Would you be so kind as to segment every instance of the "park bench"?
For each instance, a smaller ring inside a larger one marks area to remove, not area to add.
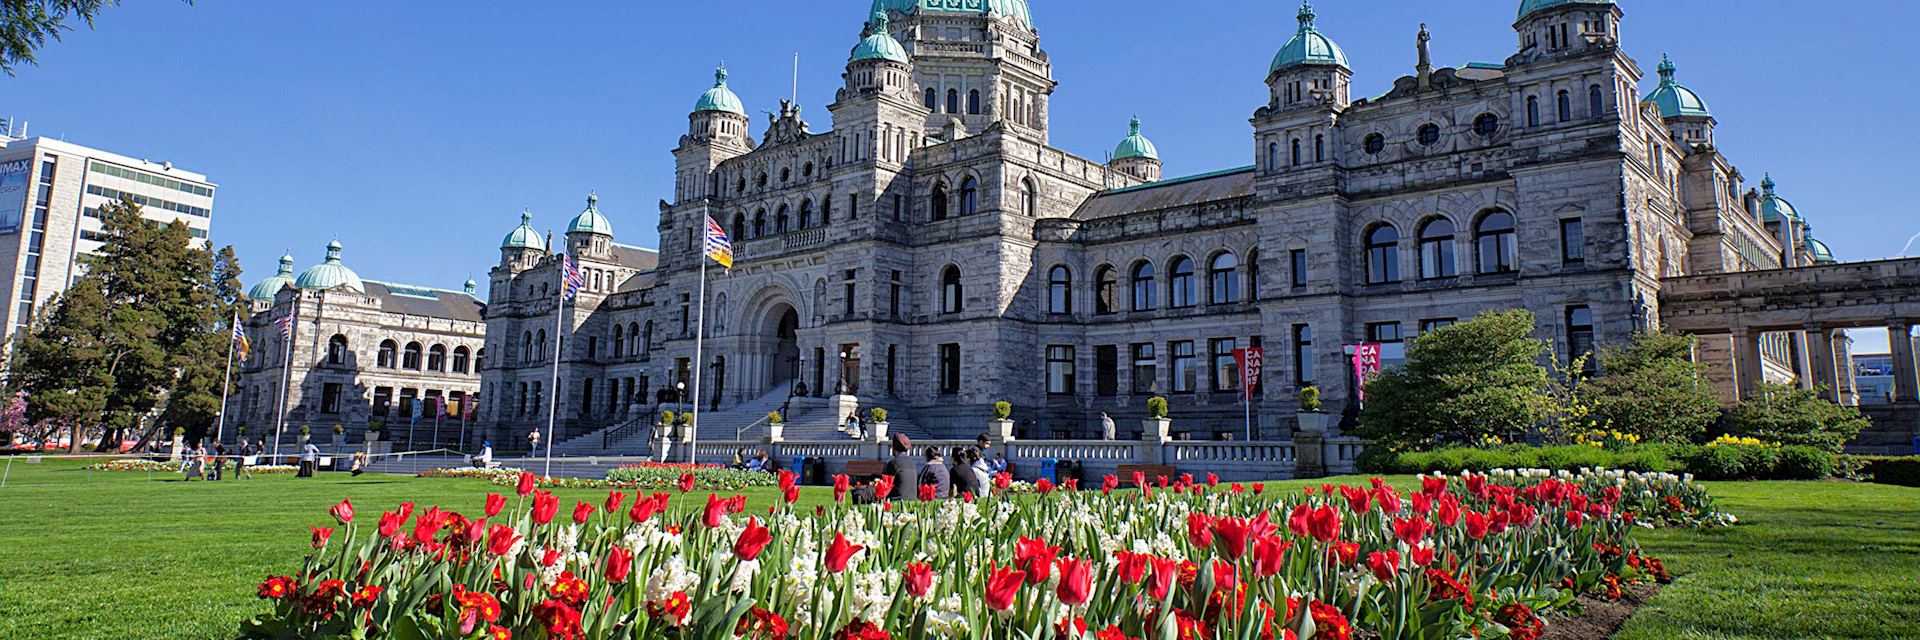
[[[874,460],[851,460],[846,463],[843,473],[855,482],[862,482],[871,480],[885,474],[886,462]]]

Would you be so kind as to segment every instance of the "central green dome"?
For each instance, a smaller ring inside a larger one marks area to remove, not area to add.
[[[1141,123],[1137,116],[1130,121],[1130,132],[1117,146],[1113,156],[1114,160],[1133,158],[1159,159],[1155,145],[1140,133]]]
[[[711,111],[725,112],[740,115],[745,115],[744,107],[739,97],[727,87],[728,73],[723,63],[715,71],[715,85],[703,94],[694,107],[694,112]]]
[[[1005,16],[1013,19],[1030,29],[1034,27],[1028,0],[874,0],[873,12],[892,10],[903,14],[922,13],[967,14],[984,15],[996,17]]]
[[[1315,14],[1310,2],[1304,2],[1298,14],[1299,28],[1297,32],[1274,57],[1270,66],[1270,73],[1297,66],[1314,65],[1330,65],[1349,68],[1344,52],[1333,40],[1318,32],[1314,26]]]
[[[281,289],[294,284],[293,271],[294,259],[289,251],[280,258],[278,272],[258,283],[249,289],[247,294],[248,298],[259,301],[272,301]]]
[[[295,285],[301,289],[314,290],[328,290],[341,287],[364,294],[365,288],[361,279],[354,271],[343,264],[340,257],[342,247],[338,240],[328,243],[325,261],[308,269],[297,278]]]
[[[1523,20],[1530,15],[1551,8],[1573,5],[1613,5],[1617,3],[1613,0],[1523,0],[1518,11],[1518,17]]]
[[[1657,88],[1642,101],[1654,103],[1659,108],[1663,118],[1684,117],[1713,117],[1705,102],[1693,91],[1675,81],[1676,67],[1663,53],[1663,59],[1658,68],[1661,81]]]
[[[567,231],[568,234],[579,233],[585,233],[612,236],[613,232],[610,222],[597,208],[597,194],[590,192],[585,209],[573,219]]]

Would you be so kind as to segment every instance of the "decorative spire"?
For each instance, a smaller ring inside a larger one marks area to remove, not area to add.
[[[1137,115],[1133,115],[1130,121],[1130,135],[1137,136],[1140,134],[1141,126],[1141,122]]]
[[[1658,72],[1662,80],[1662,84],[1669,84],[1675,82],[1676,67],[1667,54],[1663,53],[1661,63],[1658,67]]]
[[[339,263],[341,260],[340,256],[343,248],[337,237],[326,246],[326,262],[331,263]]]
[[[724,61],[721,61],[715,71],[715,88],[722,88],[726,87],[729,76],[725,66]]]
[[[1298,13],[1298,19],[1301,31],[1312,31],[1314,27],[1315,13],[1312,7],[1310,0],[1303,0],[1302,5]]]
[[[872,21],[872,32],[876,34],[889,34],[889,20],[885,10],[877,10],[873,12]]]
[[[289,275],[293,274],[294,258],[289,248],[279,260],[279,275]]]
[[[592,210],[597,210],[597,190],[590,190],[587,200],[587,209]]]
[[[471,296],[475,295],[477,292],[477,283],[470,275],[464,284],[464,292]]]
[[[1768,196],[1774,195],[1775,188],[1776,184],[1771,178],[1769,173],[1763,175],[1763,179],[1761,183],[1763,193]]]
[[[522,225],[528,225],[533,217],[528,208],[524,208],[521,217]]]

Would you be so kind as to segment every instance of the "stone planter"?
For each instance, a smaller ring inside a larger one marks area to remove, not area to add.
[[[382,432],[375,430],[366,431],[365,441],[371,443],[380,441]]]
[[[768,423],[768,434],[767,443],[778,443],[783,441],[784,437],[784,423]]]
[[[1142,418],[1142,440],[1147,442],[1164,444],[1171,441],[1171,420],[1167,418]]]
[[[171,450],[169,462],[177,462],[181,460],[184,447],[184,436],[180,435],[174,435],[171,441]]]
[[[1014,432],[1015,423],[1011,420],[990,420],[988,424],[988,435],[991,440],[999,442],[1015,441]]]
[[[880,443],[887,442],[889,431],[889,423],[884,421],[869,422],[870,435],[873,442]]]
[[[1331,414],[1320,412],[1301,412],[1297,414],[1298,429],[1293,438],[1295,453],[1295,478],[1313,478],[1324,477],[1328,474],[1325,437],[1332,418]]]

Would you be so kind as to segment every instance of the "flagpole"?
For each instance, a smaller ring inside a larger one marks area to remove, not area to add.
[[[284,432],[284,426],[290,394],[291,376],[290,360],[291,356],[291,347],[297,330],[298,316],[302,293],[296,289],[289,315],[287,328],[283,333],[283,372],[278,411],[277,410],[274,444],[272,453],[275,463],[278,463],[280,445]]]
[[[703,202],[703,218],[699,223],[703,240],[696,255],[699,265],[698,272],[698,305],[695,349],[692,370],[692,392],[693,399],[688,451],[688,464],[697,464],[697,454],[700,404],[702,400],[701,391],[701,383],[705,367],[703,359],[703,345],[704,333],[706,265],[708,260],[705,239],[708,216],[706,206]]]
[[[556,264],[556,271],[559,281],[559,286],[556,299],[553,362],[550,381],[552,397],[549,408],[549,422],[545,439],[545,457],[543,477],[551,477],[552,450],[557,418],[557,408],[562,395],[559,385],[559,368],[562,350],[563,313],[566,299],[567,255],[561,254],[562,261]],[[551,237],[549,232],[549,247]]]
[[[225,415],[228,408],[232,368],[234,351],[237,344],[235,338],[239,323],[238,313],[234,313],[232,317],[228,333],[229,337],[229,347],[227,351],[227,359],[222,388],[222,400],[217,420],[215,443],[223,441]]]

